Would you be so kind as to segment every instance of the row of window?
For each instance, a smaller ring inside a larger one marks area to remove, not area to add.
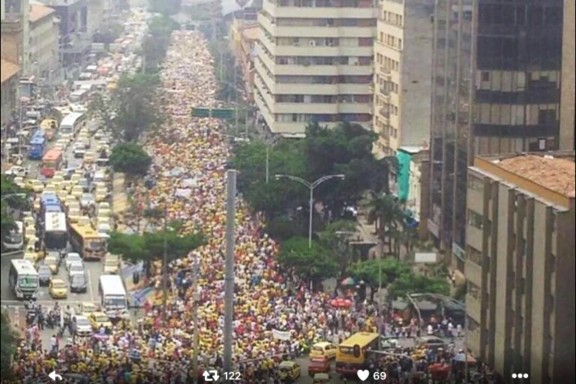
[[[275,83],[278,84],[369,84],[373,81],[371,76],[297,76],[279,75],[275,77]]]
[[[359,103],[368,104],[372,101],[370,95],[277,95],[275,97],[275,101],[281,103],[322,103],[326,104],[345,103]]]
[[[393,71],[398,72],[399,70],[399,62],[387,56],[385,56],[377,52],[376,56],[376,60],[377,64],[381,65],[385,71]]]
[[[263,10],[263,14],[274,24],[280,27],[373,27],[376,25],[376,21],[371,18],[304,18],[274,18]]]
[[[276,43],[279,46],[297,46],[308,47],[310,46],[317,47],[373,47],[373,38],[300,38],[283,37],[275,38],[270,35],[269,40]]]
[[[275,116],[277,122],[290,123],[306,123],[315,121],[318,122],[325,122],[323,123],[332,122],[348,121],[351,122],[362,122],[366,123],[371,121],[371,115],[367,114],[298,114],[276,114]]]
[[[381,14],[381,21],[401,28],[403,25],[403,16],[393,12],[389,11],[382,11]]]
[[[402,39],[392,35],[381,32],[379,34],[378,41],[383,44],[394,49],[401,50],[402,50]]]
[[[346,8],[371,8],[374,6],[372,0],[272,0],[271,2],[281,7],[324,7],[337,8],[341,7]]]
[[[302,65],[306,66],[313,65],[351,65],[368,66],[372,64],[372,58],[367,56],[365,57],[341,56],[335,57],[324,57],[320,56],[316,57],[308,56],[277,56],[275,62],[277,65]],[[274,58],[270,55],[269,55],[270,59]]]

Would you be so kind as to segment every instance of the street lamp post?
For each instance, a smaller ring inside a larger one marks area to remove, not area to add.
[[[277,180],[285,178],[299,183],[305,186],[309,189],[310,193],[309,202],[309,229],[308,244],[310,249],[312,246],[312,238],[313,218],[314,202],[313,193],[316,187],[317,187],[326,181],[336,178],[341,179],[341,180],[345,178],[345,174],[338,174],[328,175],[321,177],[313,182],[312,183],[302,178],[296,176],[290,175],[278,174],[274,176]]]
[[[280,140],[281,136],[272,136],[272,137],[267,140],[266,139],[265,145],[266,143],[266,184],[270,183],[269,182],[269,170],[270,172],[269,166],[270,148],[274,145]]]
[[[164,218],[163,229],[164,233],[163,238],[163,281],[162,285],[163,291],[163,305],[162,312],[163,320],[166,321],[167,319],[167,308],[168,286],[168,241],[167,237],[168,221],[168,205],[166,201],[164,203]]]
[[[0,197],[0,201],[2,201],[8,198],[13,197],[19,197],[23,198],[27,196],[25,193],[10,193],[12,194],[7,194],[3,195]]]

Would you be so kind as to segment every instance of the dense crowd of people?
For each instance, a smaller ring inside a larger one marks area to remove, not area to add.
[[[120,323],[110,332],[96,332],[92,337],[74,338],[65,328],[54,334],[49,346],[42,345],[36,324],[30,328],[14,359],[16,377],[35,381],[57,367],[65,382],[140,383],[185,383],[198,373],[193,370],[193,361],[197,355],[199,370],[221,367],[223,350],[225,231],[225,174],[229,148],[220,122],[214,119],[191,117],[193,107],[219,107],[215,97],[217,86],[207,42],[200,33],[193,31],[176,31],[163,67],[161,96],[167,119],[161,130],[146,137],[146,149],[154,156],[149,178],[154,180],[153,186],[136,185],[133,194],[141,209],[167,204],[169,220],[181,220],[185,232],[200,230],[206,235],[206,244],[170,264],[170,287],[166,314],[163,310],[160,289],[155,298],[147,302],[136,324]],[[313,343],[326,340],[336,344],[355,332],[363,330],[408,335],[415,325],[385,329],[374,304],[356,301],[351,295],[351,308],[337,308],[331,305],[332,295],[310,291],[305,283],[286,271],[280,271],[275,258],[279,245],[263,232],[261,223],[248,210],[242,201],[238,199],[236,214],[235,271],[234,364],[242,373],[243,383],[274,383],[274,367],[277,362],[304,354]],[[434,364],[449,364],[458,351],[424,352],[416,356],[414,350],[399,349],[389,355],[373,361],[373,365],[389,371],[399,381],[411,372],[425,372]],[[157,273],[149,283],[160,287],[161,278]],[[198,351],[194,349],[195,326],[198,334]]]

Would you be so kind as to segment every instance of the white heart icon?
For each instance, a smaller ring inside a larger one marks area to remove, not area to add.
[[[369,376],[369,371],[367,370],[358,370],[357,373],[358,378],[362,381],[365,381]]]

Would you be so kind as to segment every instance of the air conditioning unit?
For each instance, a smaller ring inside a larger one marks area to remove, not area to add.
[[[316,46],[316,42],[315,40],[311,40],[310,42],[309,40],[309,46],[315,47]]]

